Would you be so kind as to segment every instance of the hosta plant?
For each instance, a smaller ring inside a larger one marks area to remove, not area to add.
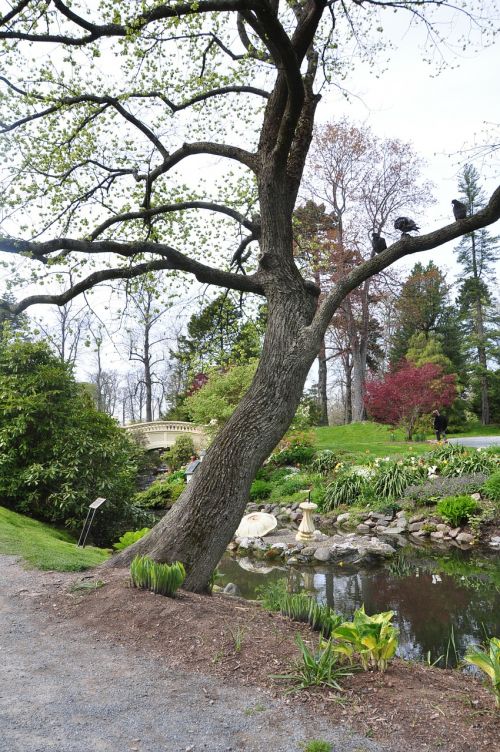
[[[182,585],[186,575],[184,567],[181,562],[174,562],[172,565],[154,562],[151,558],[145,556],[136,556],[133,560],[130,566],[130,573],[132,585],[137,588],[150,590],[161,595],[173,596],[178,588]]]
[[[384,612],[370,616],[365,613],[364,606],[354,612],[353,621],[343,623],[333,631],[333,638],[338,642],[335,646],[335,651],[346,656],[352,661],[354,656],[358,656],[364,671],[374,667],[383,673],[386,669],[389,661],[394,657],[398,643],[398,629],[391,623],[394,615],[393,611]]]
[[[466,662],[477,667],[485,673],[491,682],[491,687],[494,694],[496,707],[500,709],[500,638],[493,637],[489,639],[489,644],[485,650],[477,646],[469,646],[464,658]]]
[[[141,529],[134,531],[129,531],[125,532],[121,537],[120,535],[119,541],[113,544],[113,548],[118,551],[120,551],[126,548],[134,543],[145,535],[150,529],[149,527],[145,527]]]

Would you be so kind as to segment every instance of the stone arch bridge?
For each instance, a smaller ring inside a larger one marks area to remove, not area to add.
[[[159,421],[136,423],[125,426],[125,430],[133,436],[144,446],[146,450],[159,449],[167,449],[174,445],[176,439],[182,436],[191,436],[196,451],[206,448],[207,438],[203,428],[192,423],[179,421]]]

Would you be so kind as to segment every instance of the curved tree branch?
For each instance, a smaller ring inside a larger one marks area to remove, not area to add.
[[[92,273],[89,277],[76,284],[63,294],[66,298],[56,304],[61,305],[97,284],[108,279],[128,278],[156,270],[164,269],[182,271],[193,274],[198,281],[244,292],[251,292],[260,295],[264,294],[258,275],[244,276],[214,268],[194,260],[164,244],[151,242],[123,243],[111,241],[94,242],[68,238],[61,238],[43,242],[35,242],[5,238],[0,238],[0,251],[16,255],[27,256],[46,265],[51,255],[59,251],[92,254],[113,253],[129,259],[139,255],[150,254],[161,258],[131,267],[107,269]],[[15,310],[4,304],[1,306],[17,313],[36,303],[54,303],[54,296],[39,296],[28,297],[19,303]],[[130,269],[136,269],[135,274]]]
[[[320,305],[313,321],[304,334],[306,341],[321,338],[333,315],[345,297],[368,278],[382,271],[399,259],[415,253],[433,249],[464,235],[492,224],[500,219],[500,185],[492,195],[486,207],[475,214],[464,219],[452,223],[430,233],[417,237],[404,236],[381,253],[373,257],[356,267],[341,281],[337,284],[333,290]]]

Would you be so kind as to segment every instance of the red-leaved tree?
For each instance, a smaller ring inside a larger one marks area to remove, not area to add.
[[[411,440],[417,419],[435,409],[450,406],[456,397],[455,374],[444,374],[441,366],[430,363],[417,367],[403,360],[397,371],[386,374],[382,380],[371,380],[366,384],[365,403],[369,415],[377,421],[401,427],[406,431],[407,439]]]

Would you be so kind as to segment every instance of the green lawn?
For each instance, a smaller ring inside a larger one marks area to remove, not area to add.
[[[101,563],[109,557],[110,551],[93,547],[77,548],[73,539],[67,533],[55,529],[50,526],[1,507],[0,508],[0,554],[19,555],[34,567],[43,570],[70,571],[81,571],[95,566]]]
[[[359,459],[408,454],[422,454],[432,449],[432,445],[422,442],[405,442],[403,431],[379,424],[366,422],[338,426],[319,427],[315,429],[317,440],[317,447],[321,449],[344,450],[357,455]]]
[[[360,459],[364,457],[368,459],[376,457],[404,455],[411,454],[416,455],[423,454],[433,449],[434,445],[423,442],[406,442],[403,431],[379,424],[367,422],[337,426],[319,427],[315,428],[318,449],[344,450],[355,455]],[[478,424],[474,424],[465,432],[449,434],[450,437],[455,437],[500,435],[500,426],[482,426]],[[426,438],[433,439],[435,434],[429,433]]]

